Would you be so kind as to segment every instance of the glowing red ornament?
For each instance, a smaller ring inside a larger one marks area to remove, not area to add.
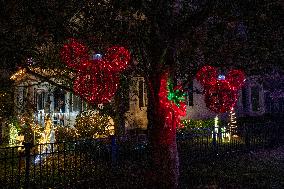
[[[205,87],[211,86],[216,84],[217,80],[218,72],[217,74],[217,69],[215,67],[209,66],[203,66],[197,73],[196,77],[199,82]]]
[[[218,72],[217,74],[217,69],[211,66],[204,66],[198,71],[197,76],[197,80],[204,86],[205,92],[205,102],[207,107],[211,110],[217,113],[224,113],[232,109],[235,105],[237,101],[238,95],[237,96],[238,91],[244,83],[245,77],[244,73],[240,70],[230,70],[226,76],[220,75],[218,79],[217,78]]]
[[[119,72],[125,69],[127,66],[130,60],[130,54],[128,50],[123,47],[113,46],[115,47],[108,48],[105,56],[105,60],[108,64],[110,69],[116,72]]]
[[[60,52],[60,56],[62,61],[68,66],[72,68],[77,70],[81,67],[83,62],[87,61],[89,59],[88,54],[88,49],[85,45],[81,43],[77,40],[73,38],[70,38],[67,43],[65,43]]]
[[[230,87],[231,86],[233,90],[238,90],[243,86],[245,79],[245,74],[240,70],[230,70],[227,75],[227,79],[226,80],[230,83]]]
[[[205,102],[207,107],[211,110],[217,113],[224,113],[230,110],[231,110],[232,107],[234,107],[237,100],[237,94],[235,90],[232,90],[232,89],[228,81],[224,80],[218,80],[216,84],[207,89],[205,93]]]
[[[73,88],[75,93],[76,94],[83,97],[85,99],[89,101],[87,102],[94,103],[105,103],[109,102],[114,95],[118,87],[119,82],[119,78],[118,75],[113,75],[109,73],[103,72],[98,72],[100,73],[93,74],[89,74],[83,73],[78,75],[75,80]]]
[[[128,64],[130,60],[130,54],[128,50],[123,47],[114,46],[108,49],[105,57],[101,58],[101,54],[98,58],[91,60],[90,61],[88,53],[89,51],[87,47],[75,39],[70,39],[63,47],[60,54],[62,61],[68,66],[76,70],[77,74],[73,87],[76,94],[82,97],[87,100],[91,103],[106,103],[110,101],[114,95],[117,90],[119,82],[119,73],[125,69]]]

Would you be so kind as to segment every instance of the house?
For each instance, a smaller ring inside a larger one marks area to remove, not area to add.
[[[75,124],[76,116],[81,112],[89,108],[87,103],[82,101],[82,99],[72,93],[51,85],[47,82],[43,82],[31,75],[26,73],[24,69],[21,69],[11,77],[15,82],[15,95],[14,99],[15,107],[15,114],[19,115],[24,113],[28,110],[32,112],[34,123],[41,125],[43,128],[45,125],[45,119],[46,115],[49,115],[54,125],[61,125],[71,127]],[[126,130],[137,128],[143,129],[147,129],[147,94],[145,82],[143,77],[132,77],[130,81],[129,103],[125,113],[125,120]]]
[[[266,78],[261,84],[258,79],[260,77],[253,76],[247,78],[244,85],[240,91],[239,90],[238,99],[235,109],[237,117],[257,116],[261,116],[268,113],[277,113],[284,114],[284,77],[280,80],[275,82],[278,87],[269,85]],[[216,115],[206,107],[204,100],[204,95],[201,93],[189,93],[189,98],[193,99],[192,101],[188,100],[188,104],[187,113],[189,118],[194,119],[206,119],[215,117]],[[193,80],[194,91],[202,91],[203,89],[197,80]],[[226,117],[226,114],[222,115]]]
[[[57,87],[55,87],[46,82],[42,82],[35,77],[29,74],[25,73],[25,70],[21,69],[10,78],[14,79],[16,83],[15,88],[15,94],[14,101],[16,109],[15,110],[15,114],[18,115],[25,113],[27,111],[32,111],[33,115],[34,122],[44,127],[45,122],[45,118],[48,113],[54,125],[72,126],[75,122],[75,119],[79,112],[88,109],[87,103],[82,102],[80,98],[73,94]]]
[[[39,81],[33,76],[26,76],[23,70],[19,70],[14,76],[17,86],[15,90],[15,103],[18,108],[16,114],[26,111],[22,108],[26,108],[31,104],[34,108],[34,121],[43,126],[45,122],[44,119],[46,114],[49,114],[54,125],[74,126],[75,119],[79,112],[83,111],[88,109],[88,105],[82,101],[79,97],[71,93],[50,85],[45,82],[36,84],[33,84]],[[284,79],[283,75],[279,75],[279,78],[273,78],[278,80],[277,82],[270,80],[267,78],[262,78],[262,82],[259,82],[259,76],[252,76],[247,78],[244,86],[239,92],[239,97],[235,109],[236,117],[259,116],[269,113],[284,113],[284,97],[283,93],[284,87]],[[125,119],[125,130],[139,129],[146,130],[148,122],[147,119],[147,90],[145,81],[143,77],[131,77],[130,81],[129,102],[124,115]],[[217,114],[209,110],[206,106],[204,100],[203,89],[199,82],[194,80],[189,88],[187,98],[187,115],[184,119],[202,120],[203,119],[213,119]],[[219,115],[221,119],[228,120],[228,113]],[[275,85],[274,87],[271,82]]]

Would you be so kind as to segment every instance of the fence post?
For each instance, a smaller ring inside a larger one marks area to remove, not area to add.
[[[217,153],[217,140],[216,136],[217,134],[215,130],[215,125],[213,128],[213,136],[212,140],[213,150],[216,155]]]
[[[30,155],[32,144],[30,143],[24,143],[25,151],[25,160],[26,158],[25,165],[25,182],[24,186],[26,186],[23,188],[27,189],[30,188]]]
[[[111,162],[112,166],[115,166],[117,162],[117,148],[116,139],[114,135],[109,136],[111,137]]]

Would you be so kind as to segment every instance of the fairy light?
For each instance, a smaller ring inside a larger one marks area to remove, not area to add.
[[[173,85],[172,85],[170,80],[168,80],[168,73],[166,73],[162,75],[161,80],[159,94],[160,109],[158,110],[163,113],[164,113],[165,117],[165,125],[170,128],[163,140],[162,143],[170,143],[173,138],[174,134],[175,131],[177,126],[181,127],[182,125],[180,121],[180,117],[182,117],[186,115],[186,104],[182,101],[184,101],[184,95],[181,91],[181,87],[177,87],[180,89],[173,89]]]
[[[95,54],[94,53],[92,58],[94,59],[92,60],[102,60],[102,54],[98,53]]]
[[[216,138],[216,133],[217,135],[219,127],[218,124],[219,119],[217,114],[216,117],[214,119],[214,130],[212,134],[212,138]]]
[[[9,135],[9,145],[11,146],[15,146],[17,144],[17,140],[18,134],[19,133],[16,127],[17,126],[12,123],[10,123],[9,126],[10,130]]]
[[[238,137],[236,133],[237,125],[236,117],[235,113],[236,115],[234,108],[232,108],[229,113],[230,120],[228,124],[229,127],[230,137],[231,140],[231,137]]]
[[[79,137],[83,138],[87,137],[92,138],[101,138],[106,137],[110,135],[114,135],[114,124],[113,119],[109,116],[105,115],[101,115],[99,112],[91,110],[82,113],[77,116],[75,125],[76,133]]]
[[[225,75],[220,74],[219,76],[218,74],[218,80],[225,80]]]
[[[60,56],[62,61],[68,66],[74,69],[80,69],[81,65],[82,67],[82,62],[88,60],[88,50],[86,46],[85,45],[74,38],[70,38],[67,43],[63,46],[60,52]]]
[[[71,68],[75,69],[77,71],[77,75],[73,85],[75,93],[89,101],[90,103],[94,103],[98,104],[103,103],[108,103],[112,98],[117,90],[119,82],[119,74],[128,66],[130,59],[130,52],[123,47],[118,46],[114,46],[107,49],[104,56],[98,53],[94,53],[91,60],[89,60],[88,49],[85,45],[72,38],[63,46],[60,53],[61,59],[65,64]]]
[[[10,77],[11,80],[19,80],[20,79],[25,75],[26,71],[25,69],[21,69],[19,70]]]
[[[227,74],[227,76],[223,75],[218,75],[217,68],[210,66],[203,66],[198,72],[196,76],[197,80],[204,86],[205,92],[205,102],[207,107],[211,110],[217,113],[224,113],[232,109],[235,105],[237,101],[238,95],[238,91],[244,83],[245,77],[244,73],[240,70],[230,70]]]

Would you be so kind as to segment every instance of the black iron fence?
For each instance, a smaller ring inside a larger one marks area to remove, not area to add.
[[[108,182],[113,182],[114,178],[111,172],[116,172],[119,166],[120,170],[122,164],[132,165],[132,162],[141,163],[143,168],[143,162],[148,160],[149,150],[147,142],[147,138],[136,137],[135,140],[122,139],[118,141],[113,137],[105,140],[85,140],[33,145],[29,143],[19,146],[0,148],[0,184],[1,188],[80,188],[81,183],[88,183],[99,184],[100,187],[106,186]],[[185,161],[206,159],[230,153],[239,152],[274,146],[280,144],[284,144],[284,123],[265,123],[261,124],[245,125],[239,128],[236,136],[230,136],[225,132],[220,132],[214,133],[210,130],[201,130],[191,133],[177,134],[177,140],[181,167]]]
[[[213,157],[225,155],[239,152],[243,152],[252,151],[262,148],[267,148],[279,145],[284,143],[284,122],[270,122],[268,123],[255,123],[245,124],[239,127],[235,134],[230,136],[228,132],[224,131],[216,132],[214,138],[214,132],[210,129],[194,129],[196,130],[189,133],[178,133],[177,138],[178,147],[179,153],[181,157],[186,156],[186,160],[201,160],[205,159],[209,157]],[[181,161],[182,164],[182,158]]]

